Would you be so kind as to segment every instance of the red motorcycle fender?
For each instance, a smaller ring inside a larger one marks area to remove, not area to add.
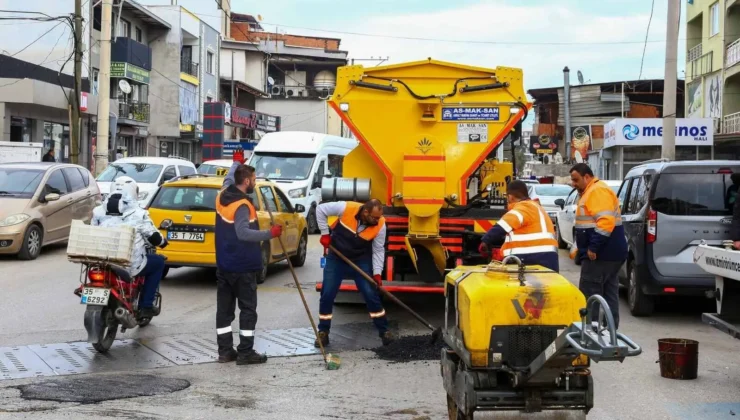
[[[95,343],[99,342],[106,326],[103,312],[109,308],[100,306],[87,306],[84,316],[84,325],[88,335],[87,343]]]

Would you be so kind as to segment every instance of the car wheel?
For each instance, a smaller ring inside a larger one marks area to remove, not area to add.
[[[25,235],[21,249],[17,257],[22,260],[34,260],[39,256],[43,241],[43,233],[41,229],[38,225],[33,224],[28,227]]]
[[[318,225],[316,217],[316,207],[312,207],[308,214],[307,220],[308,228],[308,233],[311,234],[318,233],[319,231]]]
[[[258,276],[257,280],[257,284],[263,284],[266,279],[269,262],[269,257],[270,249],[268,244],[267,246],[263,246],[261,251],[262,257],[262,270]]]
[[[558,224],[555,225],[556,241],[557,239],[559,249],[568,249],[568,245],[567,243],[563,241],[559,226]]]
[[[654,301],[653,297],[644,294],[640,286],[641,284],[638,278],[636,265],[633,263],[629,263],[628,274],[628,304],[631,314],[635,316],[650,316],[654,309]]]
[[[294,267],[302,267],[305,263],[307,252],[307,231],[304,230],[303,234],[301,236],[298,248],[295,255],[289,258],[291,263]]]

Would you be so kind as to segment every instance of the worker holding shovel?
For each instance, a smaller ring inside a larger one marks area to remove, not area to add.
[[[374,199],[363,204],[355,202],[334,202],[321,204],[317,207],[316,216],[321,236],[320,241],[324,248],[324,253],[326,257],[320,301],[318,335],[315,346],[319,348],[319,339],[322,346],[328,346],[334,301],[344,278],[354,279],[358,290],[365,300],[370,316],[379,332],[383,345],[389,345],[393,340],[393,336],[388,330],[388,321],[377,290],[333,251],[329,250],[330,245],[376,281],[379,287],[382,283],[381,274],[384,265],[386,229],[381,202]],[[330,216],[338,217],[330,232],[327,220]]]

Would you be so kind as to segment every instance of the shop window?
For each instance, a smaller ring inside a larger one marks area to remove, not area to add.
[[[146,139],[140,138],[136,138],[134,141],[134,156],[146,156],[148,155],[146,145],[147,147],[147,144]]]
[[[179,146],[178,155],[176,156],[189,160],[191,160],[191,144],[186,142],[180,142],[178,148]]]

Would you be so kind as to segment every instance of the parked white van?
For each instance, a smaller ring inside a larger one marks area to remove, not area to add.
[[[316,220],[316,207],[321,201],[321,181],[326,176],[341,177],[343,160],[358,144],[357,140],[324,134],[307,132],[286,132],[269,133],[262,137],[255,148],[247,164],[255,167],[257,178],[267,178],[277,183],[290,199],[292,205],[301,204],[305,207],[309,233],[319,232]]]
[[[148,205],[159,187],[165,182],[180,176],[191,175],[197,172],[194,164],[186,159],[170,157],[128,157],[111,162],[108,166],[96,179],[100,191],[104,198],[108,195],[111,183],[121,176],[128,176],[135,180],[139,188],[139,205],[143,208]]]

